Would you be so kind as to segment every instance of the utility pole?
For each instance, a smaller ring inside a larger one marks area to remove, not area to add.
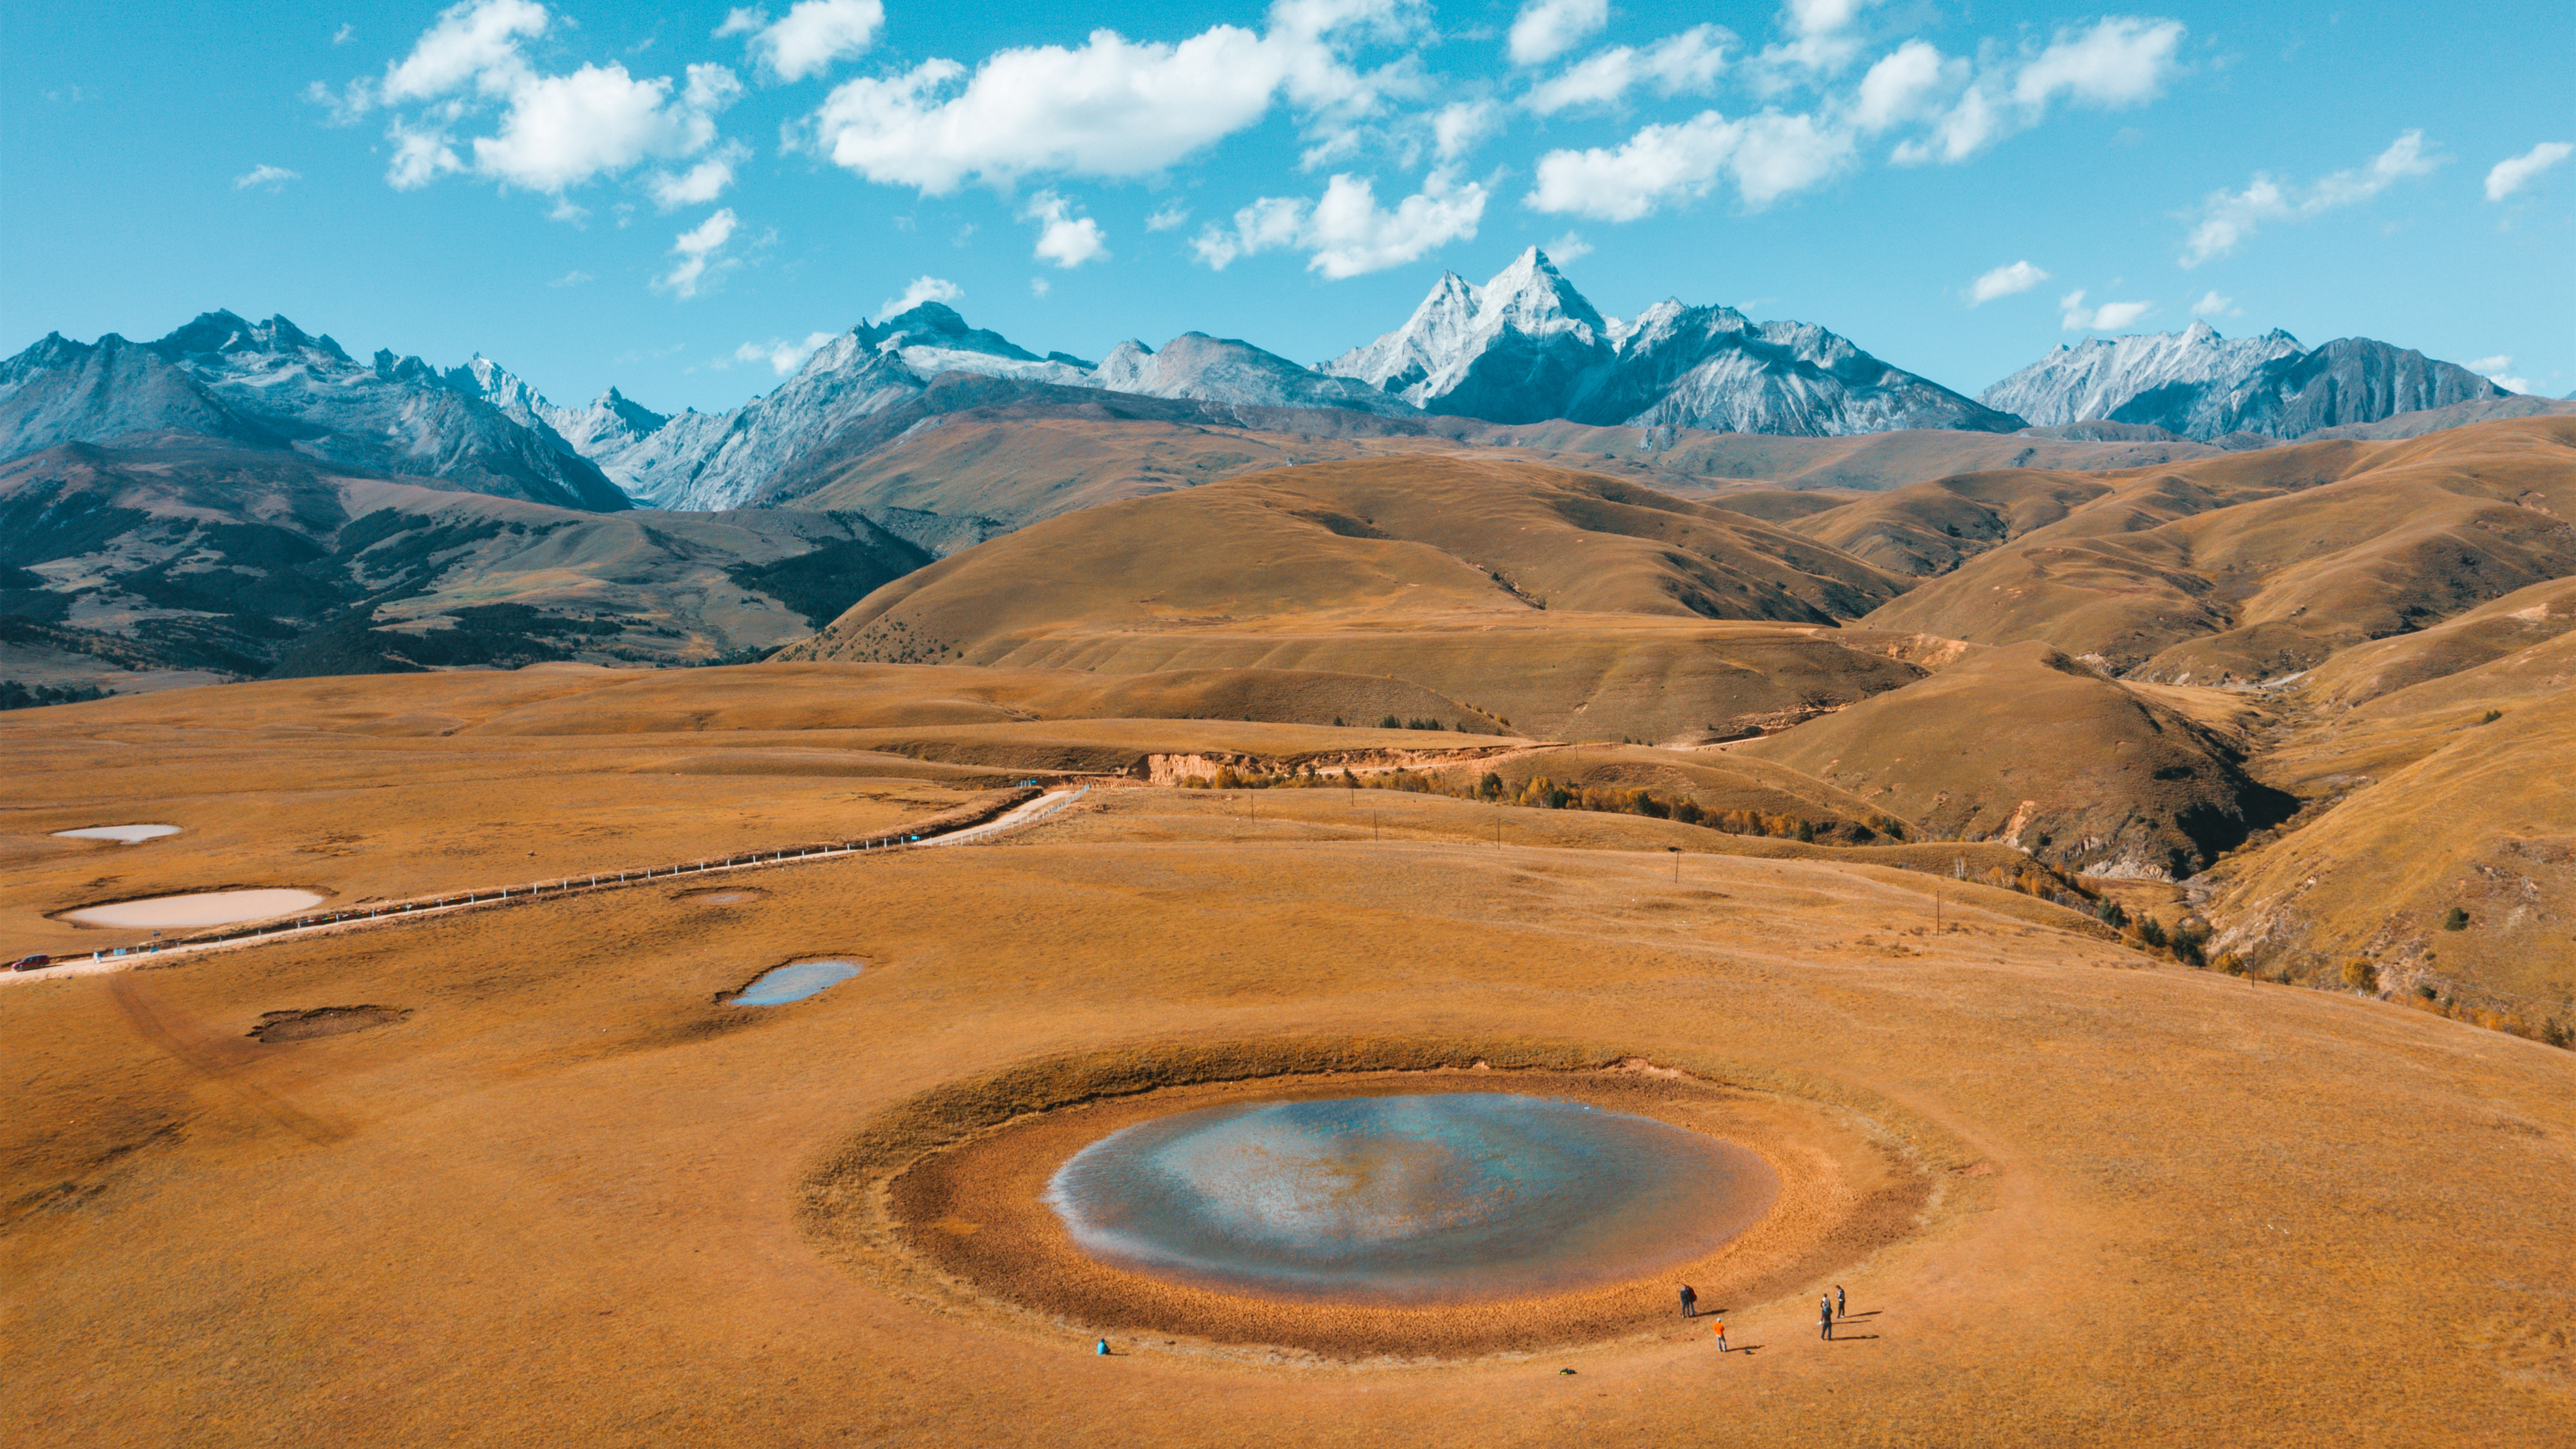
[[[1665,847],[1673,854],[1674,874],[1674,881],[1677,885],[1679,881],[1679,868],[1681,863],[1682,847],[1675,845]]]

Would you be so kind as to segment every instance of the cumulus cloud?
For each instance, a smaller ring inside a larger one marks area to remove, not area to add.
[[[1606,25],[1608,16],[1607,0],[1526,0],[1507,33],[1507,53],[1514,64],[1524,66],[1541,65],[1566,52]]]
[[[1848,158],[1850,135],[1807,114],[1787,115],[1772,110],[1731,122],[1712,110],[1681,124],[1645,126],[1619,147],[1547,152],[1537,163],[1535,184],[1522,205],[1543,212],[1581,215],[1608,221],[1638,220],[1666,204],[1701,197],[1730,174],[1744,203],[1758,209],[1783,195],[1819,184]]]
[[[926,302],[950,304],[962,299],[964,290],[952,281],[925,274],[912,281],[900,296],[889,299],[882,304],[877,315],[881,322]]]
[[[1728,65],[1727,51],[1737,38],[1720,26],[1704,24],[1663,39],[1642,50],[1621,46],[1599,51],[1531,89],[1523,104],[1541,115],[1579,105],[1615,103],[1632,87],[1646,83],[1665,96],[1707,91]]]
[[[839,60],[862,53],[872,45],[885,16],[881,0],[799,0],[782,19],[770,24],[765,11],[753,7],[732,9],[715,35],[750,34],[749,51],[756,63],[778,80],[793,82],[821,74]]]
[[[1051,290],[1051,284],[1048,279],[1042,276],[1033,276],[1030,280],[1030,287],[1033,297],[1043,299]]]
[[[2370,200],[2402,179],[2428,174],[2446,159],[2430,152],[2420,130],[2409,130],[2365,166],[2330,173],[2305,187],[2286,185],[2260,172],[2245,190],[2212,192],[2199,207],[2199,218],[2188,237],[2178,263],[2187,270],[2229,253],[2266,224],[2308,219],[2325,212]]]
[[[2517,192],[2535,178],[2576,153],[2576,145],[2564,142],[2545,142],[2534,146],[2529,152],[2498,162],[2491,168],[2485,180],[2485,194],[2488,200],[2500,202]]]
[[[592,274],[577,269],[568,272],[561,277],[549,281],[546,285],[551,288],[564,288],[585,284],[595,279]]]
[[[2107,302],[2092,308],[2085,306],[2086,290],[2080,289],[2061,298],[2062,328],[2071,331],[2114,331],[2131,325],[2153,310],[2155,304],[2150,301]]]
[[[818,331],[808,334],[802,341],[771,340],[767,342],[746,342],[737,347],[731,360],[739,362],[768,362],[776,375],[785,376],[795,371],[816,351],[833,340],[836,334]]]
[[[1071,203],[1050,190],[1038,193],[1022,213],[1022,219],[1040,222],[1041,231],[1033,252],[1035,257],[1067,270],[1094,259],[1108,259],[1104,231],[1093,218],[1074,216]]]
[[[1781,13],[1782,28],[1793,37],[1789,42],[1766,47],[1761,59],[1764,66],[1775,72],[1790,70],[1835,71],[1847,64],[1858,51],[1861,40],[1851,32],[1860,14],[1875,0],[1788,0]]]
[[[1862,130],[1874,133],[1927,116],[1944,93],[1957,90],[1968,69],[1966,61],[1946,58],[1935,46],[1919,39],[1911,39],[1872,65],[1857,89],[1852,119]]]
[[[2050,274],[2023,260],[1993,269],[1977,278],[1970,287],[1968,305],[1973,307],[1998,298],[2025,292],[2050,278]]]
[[[1449,241],[1473,239],[1488,197],[1482,185],[1461,181],[1445,169],[1434,169],[1421,190],[1387,209],[1378,205],[1369,179],[1336,174],[1318,202],[1299,198],[1263,198],[1237,212],[1230,227],[1208,226],[1192,243],[1201,261],[1220,271],[1239,257],[1273,249],[1294,249],[1309,252],[1308,268],[1336,280],[1408,263]]]
[[[2180,70],[2179,47],[2187,27],[2174,20],[2113,16],[2083,28],[2060,28],[2045,48],[1978,67],[1961,58],[1945,57],[1926,41],[1909,41],[1874,65],[1863,81],[1855,108],[1854,122],[1870,132],[1921,120],[1926,133],[1901,141],[1891,156],[1898,164],[1963,161],[2003,138],[2038,125],[2059,101],[2101,109],[2124,108],[2154,99]]]
[[[1499,109],[1491,103],[1484,101],[1450,103],[1435,114],[1431,122],[1438,159],[1443,162],[1456,161],[1486,136],[1499,130]]]
[[[805,127],[805,141],[835,163],[874,181],[945,195],[972,177],[1003,186],[1036,172],[1113,177],[1153,173],[1262,120],[1280,95],[1336,136],[1347,135],[1350,120],[1382,108],[1386,86],[1411,83],[1400,75],[1358,73],[1342,56],[1343,36],[1379,33],[1396,22],[1402,0],[1277,0],[1265,32],[1221,24],[1179,43],[1133,42],[1107,29],[1094,30],[1077,49],[1051,45],[999,50],[970,71],[957,61],[933,58],[894,75],[850,80],[833,90]]]
[[[1550,259],[1561,267],[1569,265],[1594,252],[1596,248],[1575,231],[1569,230],[1544,243],[1542,249]]]
[[[2210,289],[2191,308],[2192,315],[2203,318],[2242,315],[2242,309],[2236,305],[2235,299]]]
[[[715,200],[735,179],[734,165],[748,156],[748,151],[737,144],[730,144],[683,172],[656,171],[647,178],[646,188],[659,208],[666,212],[686,206],[704,204]]]
[[[620,174],[646,162],[676,160],[703,153],[718,140],[714,117],[738,98],[742,87],[729,70],[713,65],[688,66],[684,84],[669,77],[633,77],[622,64],[583,65],[566,74],[544,74],[528,58],[523,44],[548,33],[554,17],[534,0],[469,0],[443,11],[402,59],[389,63],[382,77],[358,79],[339,93],[317,84],[308,93],[346,123],[377,110],[394,110],[386,134],[393,147],[386,180],[399,190],[425,186],[444,175],[468,172],[552,196],[602,175]],[[499,120],[493,133],[458,140],[455,131],[495,111]]]
[[[2529,393],[2533,390],[2531,383],[2525,378],[2508,375],[2514,359],[2510,354],[2499,354],[2464,363],[2468,369],[2485,376],[2491,381],[2510,392]]]
[[[1146,217],[1145,226],[1150,233],[1177,229],[1186,224],[1191,214],[1191,208],[1172,201],[1160,207]]]
[[[678,235],[670,253],[680,259],[671,270],[655,280],[654,287],[684,299],[695,297],[734,263],[721,254],[740,224],[734,211],[729,208],[718,211],[696,227]]]
[[[273,193],[281,190],[286,182],[302,179],[299,172],[261,162],[248,172],[234,178],[232,184],[236,190],[263,188]]]

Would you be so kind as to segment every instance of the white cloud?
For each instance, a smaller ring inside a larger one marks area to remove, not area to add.
[[[2235,299],[2211,289],[2192,305],[2191,312],[2196,317],[2241,316],[2243,310],[2236,305]]]
[[[2514,359],[2510,354],[2499,354],[2464,363],[2467,369],[2485,376],[2494,383],[2510,392],[2527,394],[2535,391],[2530,380],[2508,374]]]
[[[2489,201],[2503,201],[2541,174],[2576,153],[2576,145],[2564,142],[2546,142],[2535,145],[2530,152],[2498,162],[2490,170],[2485,181],[2485,195]]]
[[[713,214],[697,227],[678,235],[670,252],[681,259],[670,271],[654,281],[655,289],[668,291],[683,299],[694,297],[733,264],[720,254],[738,227],[738,217],[728,207]]]
[[[2137,104],[2157,96],[2176,68],[2175,54],[2186,29],[2179,21],[2116,16],[2100,20],[2087,30],[2059,29],[2051,45],[2017,73],[2012,98],[2027,111],[2038,112],[2060,94],[2097,107],[2113,108]]]
[[[1160,207],[1146,217],[1145,226],[1150,233],[1173,230],[1185,225],[1192,213],[1190,208],[1177,202],[1170,202]]]
[[[592,274],[577,269],[568,272],[563,276],[546,283],[549,288],[564,288],[585,284],[595,279]]]
[[[232,184],[237,191],[263,187],[273,193],[282,189],[285,182],[303,179],[300,172],[262,162],[248,172],[234,178]]]
[[[1608,18],[1607,0],[1526,0],[1507,33],[1507,51],[1514,64],[1525,66],[1540,65],[1562,54],[1605,26]]]
[[[1041,222],[1041,232],[1032,254],[1038,259],[1048,261],[1061,268],[1070,269],[1088,261],[1108,258],[1103,230],[1093,218],[1073,216],[1071,203],[1052,191],[1040,191],[1021,214],[1022,219]]]
[[[1569,230],[1543,244],[1542,249],[1550,259],[1561,267],[1571,264],[1596,251],[1595,247],[1584,239],[1578,232]]]
[[[734,165],[748,156],[747,150],[737,144],[729,144],[684,172],[655,171],[646,179],[646,187],[658,207],[665,212],[688,206],[705,204],[714,200],[735,180]]]
[[[1262,120],[1280,94],[1326,129],[1325,153],[1346,139],[1350,120],[1380,108],[1386,87],[1414,84],[1399,68],[1363,76],[1343,61],[1335,36],[1397,25],[1403,0],[1276,0],[1266,33],[1222,24],[1176,44],[1133,42],[1108,29],[1093,30],[1082,47],[1040,46],[1000,50],[969,70],[954,60],[932,58],[896,75],[854,79],[835,88],[810,120],[806,141],[837,164],[879,183],[912,186],[927,195],[947,194],[971,177],[1002,185],[1034,173],[1130,177],[1153,173]]]
[[[731,360],[741,362],[768,362],[776,375],[785,376],[795,371],[816,351],[833,340],[836,334],[820,331],[811,333],[800,342],[774,339],[765,343],[746,342],[737,347]]]
[[[2178,263],[2186,269],[2231,252],[2266,223],[2300,220],[2371,199],[2401,179],[2428,174],[2446,159],[2429,153],[2420,130],[2407,131],[2366,166],[2333,172],[2305,188],[2286,186],[2259,172],[2243,192],[2216,191],[2205,199]]]
[[[1434,114],[1432,125],[1437,157],[1442,162],[1454,161],[1464,155],[1486,136],[1499,131],[1500,109],[1487,101],[1454,102]]]
[[[915,279],[899,297],[890,299],[883,303],[877,315],[881,322],[926,302],[949,304],[962,299],[964,290],[951,281],[926,274]]]
[[[1993,269],[1977,278],[1971,286],[1968,305],[1973,307],[1998,298],[2025,292],[2050,278],[2050,274],[2023,260]]]
[[[1532,88],[1523,103],[1535,113],[1548,114],[1577,105],[1614,103],[1632,86],[1649,82],[1663,95],[1707,91],[1727,65],[1726,51],[1736,38],[1721,27],[1705,24],[1668,37],[1641,51],[1623,46],[1603,50]]]
[[[1864,131],[1875,133],[1927,115],[1938,96],[1957,87],[1967,71],[1967,62],[1945,58],[1936,47],[1919,39],[1910,39],[1871,66],[1858,87],[1853,119]]]
[[[1902,165],[1961,162],[2001,139],[2039,124],[2058,100],[2109,110],[2153,100],[2181,69],[2177,50],[2187,30],[2179,21],[2114,16],[2082,29],[2059,28],[2049,45],[2024,59],[1973,67],[1964,59],[1946,58],[1926,42],[1910,40],[1875,65],[1861,83],[1854,122],[1870,132],[1928,118],[1928,133],[1901,141],[1890,158]]]
[[[752,34],[748,49],[755,60],[775,78],[793,83],[822,73],[838,60],[863,53],[871,46],[884,19],[882,0],[801,0],[777,23],[768,23],[765,12],[757,8],[732,9],[714,35]]]
[[[1610,221],[1635,221],[1666,203],[1704,196],[1723,175],[1731,173],[1743,202],[1758,209],[1782,195],[1818,184],[1839,167],[1850,151],[1850,136],[1805,114],[1786,115],[1771,110],[1735,122],[1709,111],[1678,125],[1647,125],[1616,149],[1559,150],[1545,154],[1536,165],[1536,183],[1522,205],[1544,212],[1577,214]]]
[[[1761,57],[1763,67],[1776,73],[1793,68],[1812,71],[1834,71],[1846,64],[1858,51],[1860,39],[1848,33],[1861,12],[1875,0],[1788,0],[1781,13],[1783,28],[1796,38],[1790,43],[1767,46]]]
[[[1035,276],[1030,279],[1030,287],[1033,297],[1042,298],[1048,295],[1051,290],[1051,284],[1048,279],[1042,276]]]
[[[1389,209],[1378,206],[1370,180],[1344,175],[1332,177],[1321,200],[1311,203],[1302,198],[1263,198],[1235,213],[1231,230],[1210,225],[1192,243],[1204,263],[1219,271],[1240,256],[1285,247],[1309,252],[1308,268],[1336,280],[1411,262],[1449,241],[1474,239],[1488,195],[1483,187],[1435,167],[1420,190]]]
[[[2096,308],[2085,307],[2086,290],[2079,289],[2061,299],[2062,328],[2071,331],[2114,331],[2132,324],[2153,310],[2155,303],[2148,301],[2107,302]]]
[[[353,26],[348,23],[343,23],[335,31],[330,39],[330,44],[335,47],[345,44],[353,37]]]
[[[307,94],[333,107],[335,121],[347,122],[376,109],[421,106],[419,114],[395,114],[387,130],[394,149],[386,180],[398,189],[423,187],[440,176],[469,170],[500,182],[559,196],[567,188],[653,160],[675,160],[705,152],[717,139],[714,117],[738,97],[741,85],[721,66],[690,66],[683,85],[668,77],[637,78],[620,63],[581,66],[568,74],[544,75],[527,59],[522,42],[544,36],[553,24],[548,10],[532,0],[473,0],[449,7],[377,80],[360,79],[336,94],[317,84]],[[497,131],[460,145],[452,133],[471,117],[498,109]]]

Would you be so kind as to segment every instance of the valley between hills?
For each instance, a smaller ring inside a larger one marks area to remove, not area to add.
[[[939,310],[863,326],[721,426],[605,398],[585,423],[487,364],[447,371],[220,314],[153,344],[48,342],[0,376],[0,675],[0,849],[12,1111],[0,1129],[0,1249],[18,1366],[0,1429],[111,1442],[1242,1442],[1529,1444],[1810,1433],[1866,1403],[1873,1444],[2549,1442],[2576,1396],[2576,626],[2576,417],[2366,343],[2201,337],[2059,355],[1970,400],[1810,328],[1700,308],[1600,319],[1535,250],[1491,285],[1437,291],[1408,326],[1313,370],[1211,338],[1089,361],[1026,352]],[[1352,1309],[1150,1284],[1083,1259],[1033,1196],[1057,1153],[1139,1118],[1260,1094],[1556,1094],[1738,1141],[1779,1179],[1759,1227],[1670,1269],[1469,1305]],[[275,937],[150,906],[250,890],[304,894]],[[749,994],[775,967],[847,970],[784,1006]],[[1684,1271],[1746,1353],[1671,1315]],[[1495,383],[1553,357],[1565,390],[1538,403]],[[1841,1284],[1861,1316],[1820,1343],[1812,1300]],[[2364,408],[2334,378],[2415,379]]]

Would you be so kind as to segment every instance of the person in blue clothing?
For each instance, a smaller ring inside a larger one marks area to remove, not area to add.
[[[1694,1318],[1696,1314],[1696,1303],[1697,1295],[1691,1286],[1684,1284],[1679,1289],[1679,1298],[1682,1314],[1685,1318]]]

